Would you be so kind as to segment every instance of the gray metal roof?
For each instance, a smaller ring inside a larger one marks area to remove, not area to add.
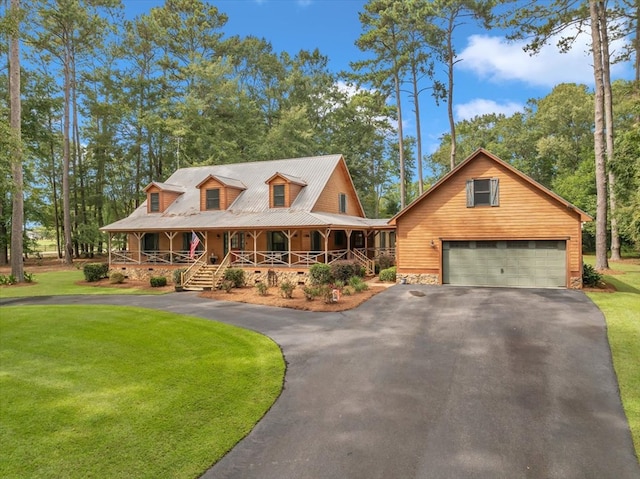
[[[184,187],[180,185],[172,184],[164,182],[158,182],[154,181],[145,187],[144,191],[146,191],[149,187],[153,186],[157,186],[160,189],[164,191],[171,191],[175,192],[182,193],[186,190],[185,189]]]
[[[106,231],[147,231],[205,229],[264,228],[325,227],[331,226],[361,228],[365,229],[386,224],[386,220],[375,220],[339,214],[311,212],[331,175],[341,160],[342,155],[321,156],[260,162],[196,167],[179,169],[169,177],[165,183],[154,184],[178,186],[183,193],[162,213],[147,213],[146,201],[129,216],[102,228]],[[200,192],[196,187],[209,176],[216,177],[230,186],[236,185],[246,187],[227,210],[217,211],[200,211]],[[301,189],[290,208],[269,208],[269,185],[264,182],[278,173],[305,186]]]

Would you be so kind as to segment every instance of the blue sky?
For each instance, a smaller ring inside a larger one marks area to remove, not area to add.
[[[456,120],[492,112],[509,114],[522,109],[528,99],[545,97],[557,83],[568,82],[583,83],[592,86],[593,78],[587,38],[580,38],[572,51],[561,55],[554,46],[545,47],[537,57],[531,57],[522,51],[522,44],[507,43],[502,31],[487,31],[467,23],[458,32],[456,48],[461,59],[457,69],[454,101]],[[316,48],[329,58],[329,68],[334,71],[349,70],[349,63],[366,57],[354,44],[362,31],[358,15],[367,1],[356,0],[209,0],[222,12],[226,13],[230,19],[224,28],[225,35],[255,36],[264,38],[271,43],[275,52],[286,51],[292,55],[303,49],[312,50]],[[424,94],[421,104],[423,138],[429,153],[438,145],[438,138],[448,130],[446,105],[441,103],[438,108],[428,95]],[[127,17],[131,18],[164,3],[158,0],[123,0]],[[612,66],[612,78],[632,79],[632,68],[630,63]],[[407,103],[405,107],[405,127],[408,134],[415,134],[415,123],[411,117],[411,105]]]

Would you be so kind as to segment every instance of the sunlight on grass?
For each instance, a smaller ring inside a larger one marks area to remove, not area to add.
[[[71,306],[28,307],[3,307],[0,319],[0,387],[2,391],[0,441],[4,449],[0,457],[0,477],[65,478],[105,477],[112,478],[197,478],[249,432],[281,393],[285,362],[277,345],[260,334],[220,323],[139,308]]]
[[[606,282],[615,286],[618,292],[612,293],[596,292],[587,294],[601,310],[605,316],[607,325],[609,342],[612,352],[614,366],[617,376],[624,409],[630,425],[636,450],[640,455],[640,298],[640,264],[625,262],[610,262],[610,267],[613,271],[624,272],[624,274],[608,275],[604,277]],[[593,263],[593,257],[585,257],[585,262]]]
[[[84,280],[84,273],[80,270],[62,270],[34,274],[34,283],[17,286],[0,286],[0,298],[39,296],[72,295],[137,294],[164,294],[165,292],[153,289],[147,290],[132,288],[117,288],[96,286],[92,286],[85,284],[75,284]]]

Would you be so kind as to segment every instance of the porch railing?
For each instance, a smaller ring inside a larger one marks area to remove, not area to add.
[[[261,266],[278,267],[306,267],[318,263],[330,263],[342,259],[347,259],[349,250],[334,250],[326,252],[322,251],[231,251],[231,265],[238,267],[252,266],[255,267]]]
[[[173,251],[161,250],[149,250],[140,252],[135,251],[111,250],[111,262],[117,264],[188,264],[192,263],[196,260],[190,256],[190,251],[186,250]],[[205,255],[201,252],[196,253],[200,255]]]
[[[202,259],[205,257],[206,253],[201,253],[200,256],[196,257],[194,262],[187,268],[187,270],[181,273],[181,284],[188,284],[189,280],[203,267],[206,265],[206,259]]]

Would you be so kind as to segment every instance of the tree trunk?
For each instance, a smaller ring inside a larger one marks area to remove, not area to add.
[[[419,91],[417,75],[416,66],[412,64],[412,72],[413,94],[415,111],[416,129],[417,151],[418,179],[418,192],[420,196],[423,192],[424,184],[423,178],[422,157],[422,148],[420,115],[419,98]]]
[[[607,248],[607,195],[605,149],[604,94],[602,45],[599,9],[600,9],[600,0],[589,0],[594,70],[595,92],[595,124],[594,137],[595,159],[596,189],[597,200],[596,209],[596,260],[595,269],[600,270],[608,269]]]
[[[394,72],[394,79],[396,98],[398,121],[397,119],[398,127],[399,157],[400,169],[400,210],[402,211],[406,205],[406,196],[405,173],[405,165],[403,143],[402,111],[401,104],[401,100],[400,81],[397,69]]]
[[[617,222],[615,180],[615,174],[613,170],[614,154],[614,131],[613,110],[612,91],[610,73],[610,60],[608,30],[605,6],[601,3],[601,8],[599,12],[601,39],[602,43],[601,48],[603,64],[603,78],[605,121],[607,162],[608,168],[608,179],[609,211],[611,234],[611,253],[610,260],[617,261],[621,259],[620,252],[620,239]]]
[[[12,30],[10,40],[9,73],[10,105],[10,127],[13,136],[12,140],[11,165],[13,186],[12,195],[12,207],[11,252],[10,258],[11,266],[11,273],[19,283],[24,282],[23,245],[24,206],[23,185],[21,130],[21,91],[19,39],[19,29],[17,23]],[[20,0],[11,0],[10,8],[12,18],[18,22],[20,5]]]
[[[454,26],[454,14],[449,19],[449,26],[447,38],[448,79],[447,98],[447,107],[450,130],[450,168],[452,171],[455,167],[457,150],[456,133],[453,109],[454,68],[454,52],[452,42],[452,34]]]
[[[71,221],[70,188],[70,163],[71,159],[70,144],[70,105],[71,73],[70,68],[71,56],[70,47],[65,41],[64,64],[64,103],[63,126],[63,173],[62,177],[63,201],[63,222],[64,244],[64,260],[65,264],[69,265],[73,264],[73,251]]]
[[[0,265],[5,266],[3,265],[8,265],[9,261],[8,250],[8,246],[6,241],[2,241],[0,245]],[[8,231],[6,227],[4,222],[0,222],[0,238],[8,238]],[[0,198],[0,219],[3,215],[3,208],[4,198]]]

